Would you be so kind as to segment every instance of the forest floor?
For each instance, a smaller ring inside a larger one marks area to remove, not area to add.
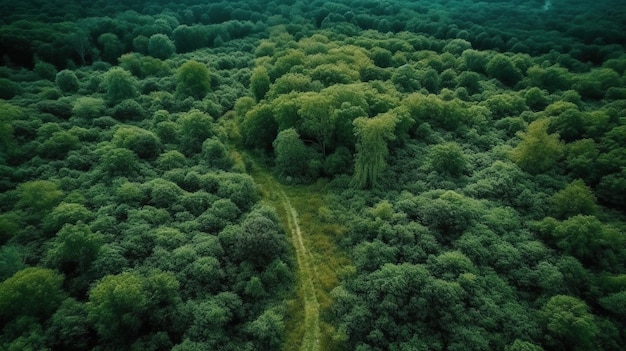
[[[275,208],[285,230],[290,236],[295,252],[297,267],[297,296],[294,300],[288,301],[289,317],[285,324],[286,328],[286,340],[284,351],[311,351],[336,349],[335,331],[333,327],[323,322],[321,316],[331,305],[330,291],[338,284],[337,273],[350,262],[338,251],[332,236],[339,235],[344,231],[343,227],[329,223],[323,223],[318,217],[319,210],[323,207],[323,185],[291,186],[283,185],[269,172],[254,162],[249,172],[260,187],[263,200]]]

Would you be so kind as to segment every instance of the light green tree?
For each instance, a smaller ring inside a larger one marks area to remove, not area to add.
[[[148,47],[148,53],[152,56],[159,59],[164,60],[168,58],[173,55],[176,49],[175,45],[172,41],[167,35],[163,34],[154,34],[149,38]]]
[[[183,95],[191,96],[198,99],[202,99],[209,91],[211,86],[210,72],[208,68],[205,64],[192,60],[186,62],[178,69],[176,78],[177,80],[177,92]]]
[[[11,319],[20,316],[47,317],[53,313],[60,304],[63,298],[63,293],[61,287],[63,281],[63,277],[52,270],[38,267],[29,267],[19,271],[9,278],[0,283],[0,321],[6,322]]]
[[[596,199],[591,189],[581,179],[577,179],[552,196],[551,200],[554,213],[557,218],[565,218],[571,216],[580,214],[585,215],[594,215],[597,211]]]
[[[386,166],[386,158],[389,152],[387,142],[395,139],[394,131],[396,124],[396,117],[392,112],[372,118],[365,118],[361,117],[354,120],[355,134],[357,139],[356,150],[355,169],[353,183],[356,187],[360,188],[371,187],[375,186],[379,177]]]
[[[452,176],[459,176],[466,172],[468,165],[463,151],[457,143],[449,142],[448,143],[440,144],[433,146],[430,153],[430,157],[429,166],[436,172]]]
[[[511,151],[510,157],[519,167],[528,172],[534,174],[545,172],[554,166],[563,153],[564,147],[557,134],[547,134],[549,119],[541,119],[533,122],[529,125],[527,131],[518,134],[521,140],[519,144]]]
[[[270,78],[268,72],[266,68],[262,66],[259,66],[254,69],[250,78],[250,88],[257,102],[258,101],[262,100],[270,89]]]

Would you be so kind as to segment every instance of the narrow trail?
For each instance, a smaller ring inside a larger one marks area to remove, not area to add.
[[[283,191],[279,189],[279,195],[282,203],[287,213],[288,223],[294,245],[296,249],[296,253],[299,271],[300,283],[300,289],[302,289],[304,299],[305,321],[305,331],[300,350],[312,351],[319,350],[320,338],[320,322],[319,303],[315,291],[315,287],[313,281],[313,277],[315,273],[311,257],[304,244],[302,232],[298,223],[298,214]]]
[[[299,224],[298,215],[296,209],[292,205],[288,196],[281,185],[270,175],[254,166],[253,176],[258,184],[263,188],[266,198],[276,209],[279,213],[279,216],[286,222],[288,231],[290,235],[295,249],[298,268],[298,286],[304,310],[304,333],[301,344],[298,350],[303,351],[316,351],[320,350],[320,305],[317,296],[314,282],[316,273],[311,254],[307,249],[301,228]]]

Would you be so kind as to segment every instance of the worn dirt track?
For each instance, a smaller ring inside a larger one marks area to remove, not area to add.
[[[301,228],[298,219],[298,213],[291,203],[289,197],[283,189],[283,187],[273,176],[255,166],[253,176],[258,184],[263,188],[266,198],[276,209],[279,215],[287,225],[285,229],[290,235],[292,243],[295,249],[298,268],[298,287],[304,309],[304,333],[301,344],[299,348],[300,351],[320,351],[320,306],[316,294],[314,282],[315,271],[311,254],[307,249]]]

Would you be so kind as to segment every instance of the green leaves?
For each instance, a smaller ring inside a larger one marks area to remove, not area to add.
[[[548,134],[547,131],[549,120],[545,119],[541,119],[533,122],[529,125],[527,131],[519,134],[521,141],[510,153],[511,159],[522,169],[532,174],[536,174],[548,171],[552,168],[563,154],[563,146],[557,134]]]
[[[49,269],[34,267],[29,267],[17,272],[11,277],[0,283],[0,320],[6,322],[14,318],[21,316],[30,316],[40,318],[45,318],[51,315],[60,304],[63,298],[63,293],[61,286],[63,280],[62,276]]]
[[[588,307],[585,302],[574,297],[563,295],[558,295],[551,298],[544,306],[541,310],[541,317],[543,321],[544,328],[547,330],[546,341],[550,346],[571,350],[586,350],[593,349],[596,341],[596,337],[600,332],[594,317],[590,312]]]
[[[209,92],[211,85],[210,72],[208,68],[205,64],[193,60],[189,60],[182,65],[177,71],[176,77],[177,83],[177,92],[181,94],[193,97],[197,99],[202,99]]]
[[[142,316],[148,305],[148,297],[145,292],[142,277],[135,273],[127,272],[117,275],[107,276],[89,291],[88,315],[90,321],[94,326],[99,336],[108,341],[123,344],[131,340],[139,331],[143,323]]]
[[[387,146],[387,142],[395,139],[394,131],[397,123],[397,117],[392,112],[372,118],[358,118],[354,120],[355,134],[357,138],[355,168],[353,183],[356,187],[362,188],[375,186],[379,177],[386,166],[386,158],[389,152]]]
[[[295,129],[291,128],[279,133],[273,145],[275,156],[275,161],[277,169],[284,177],[300,177],[306,174],[307,172],[309,157],[308,158],[309,151],[300,138],[300,136]]]

